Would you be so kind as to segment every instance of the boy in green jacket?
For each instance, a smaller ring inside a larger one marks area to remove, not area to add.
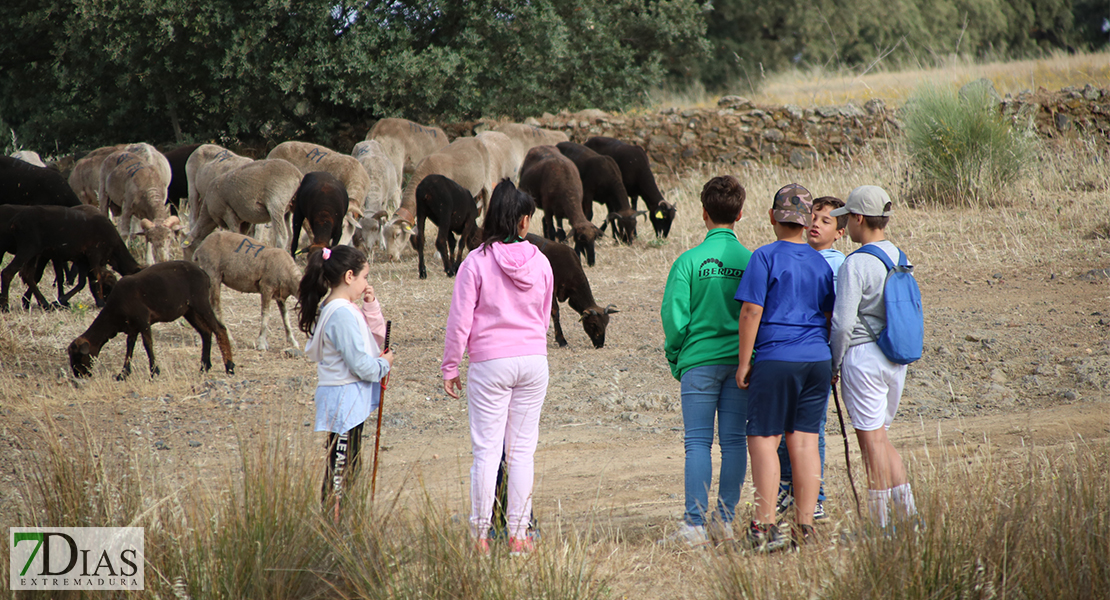
[[[737,343],[740,304],[732,299],[752,253],[738,242],[733,228],[742,215],[746,191],[734,176],[719,176],[708,181],[702,189],[703,220],[708,231],[704,241],[681,255],[672,265],[662,302],[661,317],[666,338],[665,351],[673,376],[681,382],[681,398],[685,435],[685,516],[677,531],[665,540],[693,547],[707,546],[710,537],[706,529],[708,497],[712,476],[711,447],[714,435],[714,419],[718,419],[721,460],[716,527],[713,537],[719,542],[732,540],[732,524],[747,466],[746,424],[748,411],[746,390],[739,390],[734,374],[739,363]]]

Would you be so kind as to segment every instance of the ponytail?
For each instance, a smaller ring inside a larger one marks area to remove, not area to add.
[[[341,284],[347,270],[358,274],[367,263],[366,255],[361,251],[350,246],[341,245],[331,249],[314,250],[309,256],[298,291],[298,328],[306,334],[311,335],[317,320],[320,301],[330,293],[331,289]],[[323,258],[325,251],[330,253],[327,259]]]
[[[536,209],[535,201],[528,193],[518,190],[509,179],[503,179],[495,188],[491,196],[489,205],[483,225],[483,250],[496,242],[505,242],[518,239],[520,220],[526,215],[530,216],[534,214]]]

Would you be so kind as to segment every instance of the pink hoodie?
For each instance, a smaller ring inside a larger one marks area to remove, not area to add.
[[[553,275],[547,258],[531,243],[521,242],[510,244],[496,242],[487,249],[479,248],[469,253],[457,273],[447,324],[444,356],[441,369],[445,380],[458,377],[458,369],[464,350],[468,351],[471,363],[501,358],[547,354],[547,331],[550,320],[553,286]]]

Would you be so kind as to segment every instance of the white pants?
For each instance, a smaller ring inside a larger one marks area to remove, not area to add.
[[[507,522],[510,536],[520,538],[525,536],[531,511],[534,474],[534,455],[538,440],[538,425],[548,383],[548,365],[546,355],[535,355],[491,360],[470,364],[467,383],[469,415],[474,461],[471,471],[471,526],[474,537],[486,537],[490,528],[495,495],[496,475],[503,451],[507,458],[508,470],[507,493]]]
[[[890,426],[899,405],[905,382],[907,366],[894,363],[888,360],[876,343],[870,342],[850,347],[846,352],[841,368],[841,380],[845,403],[854,428],[861,431],[873,431]]]

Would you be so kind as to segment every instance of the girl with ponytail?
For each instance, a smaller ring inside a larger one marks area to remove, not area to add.
[[[304,351],[317,365],[318,383],[315,394],[316,410],[316,431],[328,431],[326,471],[322,494],[326,509],[331,504],[337,510],[343,492],[358,469],[363,424],[377,406],[394,358],[392,350],[379,351],[385,335],[385,322],[373,289],[367,281],[369,266],[365,255],[358,249],[348,246],[335,246],[310,253],[298,293],[299,328],[310,336]]]

